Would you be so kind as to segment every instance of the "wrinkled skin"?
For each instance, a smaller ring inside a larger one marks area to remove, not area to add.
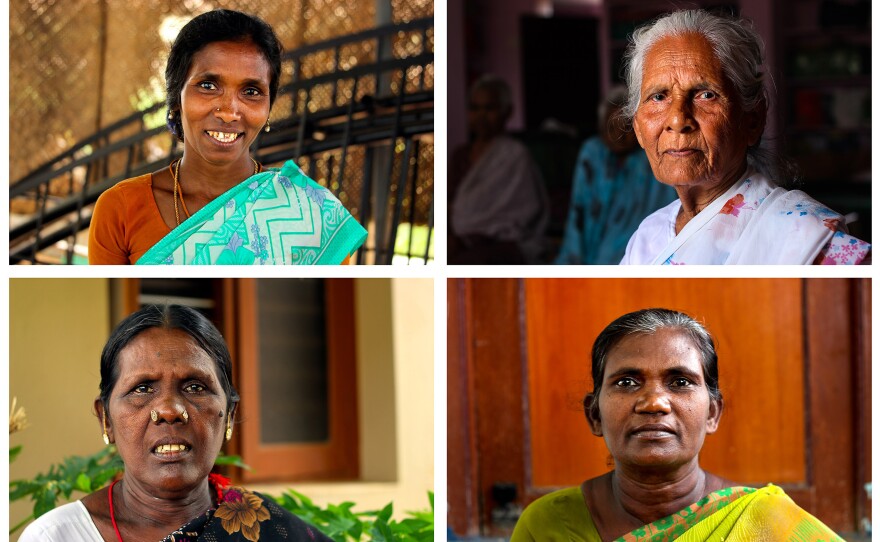
[[[694,215],[729,188],[746,171],[746,148],[759,142],[763,130],[766,113],[764,108],[749,112],[743,112],[739,97],[723,72],[721,64],[706,39],[696,33],[661,38],[646,53],[639,105],[633,123],[638,142],[645,151],[657,180],[674,187],[679,194],[685,214]]]

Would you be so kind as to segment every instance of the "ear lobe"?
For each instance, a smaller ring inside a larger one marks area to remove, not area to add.
[[[598,412],[598,408],[595,409],[591,408],[594,401],[598,401],[598,397],[591,393],[586,396],[584,400],[584,412],[592,433],[596,436],[603,436],[601,418]]]
[[[710,400],[709,415],[707,419],[706,434],[712,434],[717,431],[720,421],[723,409],[723,397],[716,400]]]
[[[97,416],[98,422],[102,435],[103,435],[105,431],[111,443],[114,442],[112,431],[109,421],[106,420],[106,412],[102,401],[99,398],[94,401],[94,406]]]

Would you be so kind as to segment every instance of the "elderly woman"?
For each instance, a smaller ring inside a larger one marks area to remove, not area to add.
[[[717,359],[713,339],[702,325],[683,313],[662,309],[647,309],[623,315],[601,331],[592,348],[593,391],[585,396],[583,405],[592,433],[603,438],[614,460],[614,470],[575,487],[554,492],[535,501],[522,513],[511,541],[548,540],[599,541],[674,540],[683,541],[842,540],[818,520],[800,508],[775,485],[757,489],[741,486],[700,469],[699,453],[706,435],[716,432],[724,406],[719,386]]]
[[[94,403],[105,444],[115,444],[126,467],[123,476],[108,487],[42,515],[23,532],[20,542],[120,542],[124,540],[201,541],[237,541],[266,542],[288,540],[331,540],[264,496],[236,487],[228,487],[227,479],[210,473],[223,442],[231,438],[239,395],[232,383],[231,357],[221,334],[206,318],[193,309],[173,305],[164,307],[149,306],[129,316],[116,327],[102,352],[100,394]]]
[[[656,178],[677,190],[678,200],[646,217],[630,240],[621,264],[857,264],[867,260],[871,246],[846,234],[844,218],[799,191],[788,191],[775,185],[787,181],[772,154],[760,146],[770,99],[764,81],[762,41],[748,22],[692,10],[675,12],[635,31],[627,54],[625,71],[630,95],[622,114],[631,121],[640,145],[645,151]]]
[[[307,177],[291,160],[279,169],[266,169],[250,155],[250,147],[262,130],[270,131],[269,114],[278,92],[281,69],[281,46],[272,28],[258,17],[223,9],[199,15],[182,28],[171,49],[166,69],[168,128],[183,144],[183,156],[158,172],[123,181],[105,192],[96,203],[89,231],[89,263],[94,264],[340,264],[364,242],[367,233],[329,191]]]
[[[539,171],[528,150],[523,144],[506,134],[506,125],[513,112],[510,87],[505,80],[493,75],[484,75],[472,85],[469,95],[468,124],[471,138],[468,143],[454,150],[449,166],[449,232],[448,247],[450,264],[507,264],[538,263],[545,249],[543,235],[549,219],[549,209],[546,191]]]

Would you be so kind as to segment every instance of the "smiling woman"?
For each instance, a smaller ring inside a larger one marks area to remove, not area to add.
[[[517,542],[536,540],[606,541],[675,540],[688,542],[774,540],[842,540],[821,522],[797,506],[780,488],[770,485],[763,488],[745,487],[700,469],[699,456],[705,437],[717,431],[724,404],[719,387],[718,360],[713,339],[702,325],[683,313],[664,309],[646,309],[621,316],[605,328],[596,339],[592,351],[593,390],[584,397],[583,406],[592,434],[603,437],[614,462],[614,470],[575,487],[550,493],[532,503],[520,517],[511,540]]]
[[[98,264],[340,264],[364,242],[367,233],[329,191],[305,176],[292,160],[279,169],[265,169],[250,154],[250,147],[262,130],[270,131],[269,113],[277,95],[281,70],[281,46],[270,26],[258,18],[231,10],[215,10],[194,18],[180,32],[171,49],[166,70],[168,127],[183,144],[183,156],[158,172],[123,181],[101,195],[95,207],[89,234],[89,263]]]
[[[126,468],[121,478],[105,488],[41,516],[25,530],[19,540],[23,542],[93,542],[134,540],[191,541],[203,540],[222,541],[240,540],[269,542],[287,540],[330,541],[323,534],[263,496],[237,487],[229,487],[227,479],[210,473],[224,440],[231,438],[239,396],[232,382],[231,356],[221,335],[206,318],[192,308],[173,306],[147,306],[119,323],[102,351],[100,394],[94,403],[105,444],[115,444]]]

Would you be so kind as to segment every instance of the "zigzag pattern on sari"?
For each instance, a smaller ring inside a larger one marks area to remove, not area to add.
[[[297,265],[338,264],[360,247],[368,233],[328,190],[307,177],[294,162],[288,161],[279,169],[272,169],[253,175],[201,209],[170,233],[138,260],[137,264],[254,265],[293,264]]]

